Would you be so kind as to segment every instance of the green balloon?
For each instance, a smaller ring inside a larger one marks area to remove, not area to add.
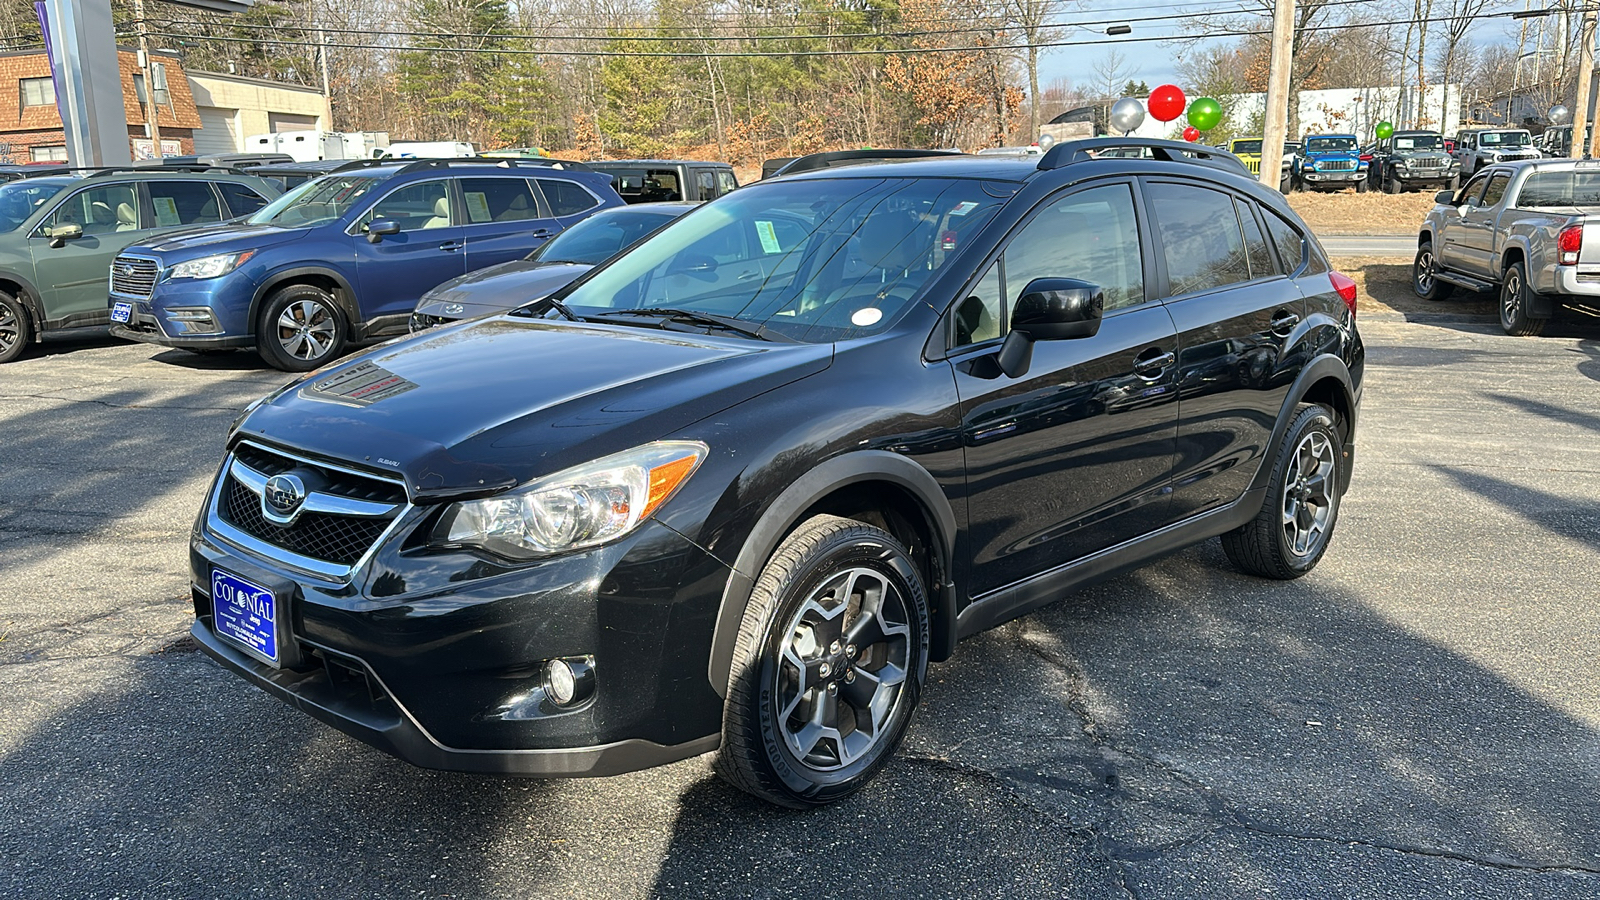
[[[1380,121],[1376,126],[1375,130],[1377,138],[1381,140],[1390,138],[1394,132],[1394,128],[1391,122],[1385,121]]]
[[[1223,112],[1219,103],[1214,98],[1202,97],[1194,100],[1188,105],[1187,122],[1201,132],[1206,132],[1217,126],[1222,120]]]

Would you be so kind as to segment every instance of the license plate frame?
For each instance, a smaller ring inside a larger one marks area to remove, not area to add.
[[[289,619],[287,605],[289,592],[263,586],[245,577],[215,566],[211,574],[211,592],[213,611],[213,630],[219,637],[258,660],[274,668],[281,668],[285,661]]]
[[[110,315],[113,322],[126,324],[131,321],[133,309],[133,304],[129,302],[123,302],[119,301],[113,303]]]

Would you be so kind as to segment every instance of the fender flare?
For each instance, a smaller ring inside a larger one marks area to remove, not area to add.
[[[1348,368],[1342,359],[1331,354],[1323,354],[1312,360],[1296,379],[1287,394],[1268,443],[1269,453],[1280,444],[1293,418],[1294,409],[1304,401],[1312,386],[1330,376],[1338,380],[1349,415],[1347,431],[1354,436],[1359,409]],[[1249,486],[1251,490],[1264,489],[1270,477],[1272,465],[1268,455]],[[1345,466],[1341,491],[1347,488],[1351,473],[1350,466]],[[1348,452],[1353,444],[1353,440],[1345,443]]]
[[[708,676],[715,693],[726,698],[733,656],[738,635],[753,587],[762,567],[807,509],[835,490],[855,483],[878,481],[891,483],[910,492],[928,515],[928,524],[933,533],[937,567],[946,584],[927,585],[932,611],[931,660],[945,660],[953,650],[956,637],[954,585],[950,583],[956,531],[956,517],[940,485],[925,468],[905,456],[882,450],[861,450],[833,457],[808,471],[777,496],[762,513],[742,545],[725,586],[716,618],[708,664]]]
[[[34,326],[34,342],[41,341],[44,330],[45,318],[41,294],[37,287],[19,273],[12,271],[0,272],[0,279],[17,283],[20,287],[20,299],[32,318]]]
[[[312,275],[330,278],[338,284],[339,292],[335,297],[347,319],[347,325],[353,329],[360,319],[356,305],[356,293],[348,278],[336,270],[321,266],[296,266],[274,271],[264,278],[253,294],[249,310],[249,333],[253,336],[262,303],[268,294],[285,281],[299,276]]]

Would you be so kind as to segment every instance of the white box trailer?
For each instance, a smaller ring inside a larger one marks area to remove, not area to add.
[[[252,135],[246,139],[246,152],[268,152],[285,153],[299,162],[346,159],[365,159],[376,155],[389,145],[387,132],[369,132],[347,133],[304,130]]]
[[[386,147],[372,151],[372,158],[399,158],[432,159],[472,157],[477,155],[477,151],[473,143],[458,141],[404,141],[391,143]]]

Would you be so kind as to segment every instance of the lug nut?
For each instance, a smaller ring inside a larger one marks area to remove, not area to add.
[[[853,659],[857,656],[858,648],[853,644],[848,644],[845,649],[845,653],[848,658]]]
[[[829,682],[827,689],[829,695],[836,695],[838,691],[838,686],[837,682]]]
[[[830,664],[826,662],[822,662],[819,667],[819,676],[825,678],[829,677],[832,672],[832,668]]]
[[[829,653],[833,655],[838,655],[841,651],[840,643],[837,641],[833,641],[829,647]]]
[[[846,683],[853,683],[856,679],[856,672],[852,669],[847,669],[844,675],[844,679]]]

